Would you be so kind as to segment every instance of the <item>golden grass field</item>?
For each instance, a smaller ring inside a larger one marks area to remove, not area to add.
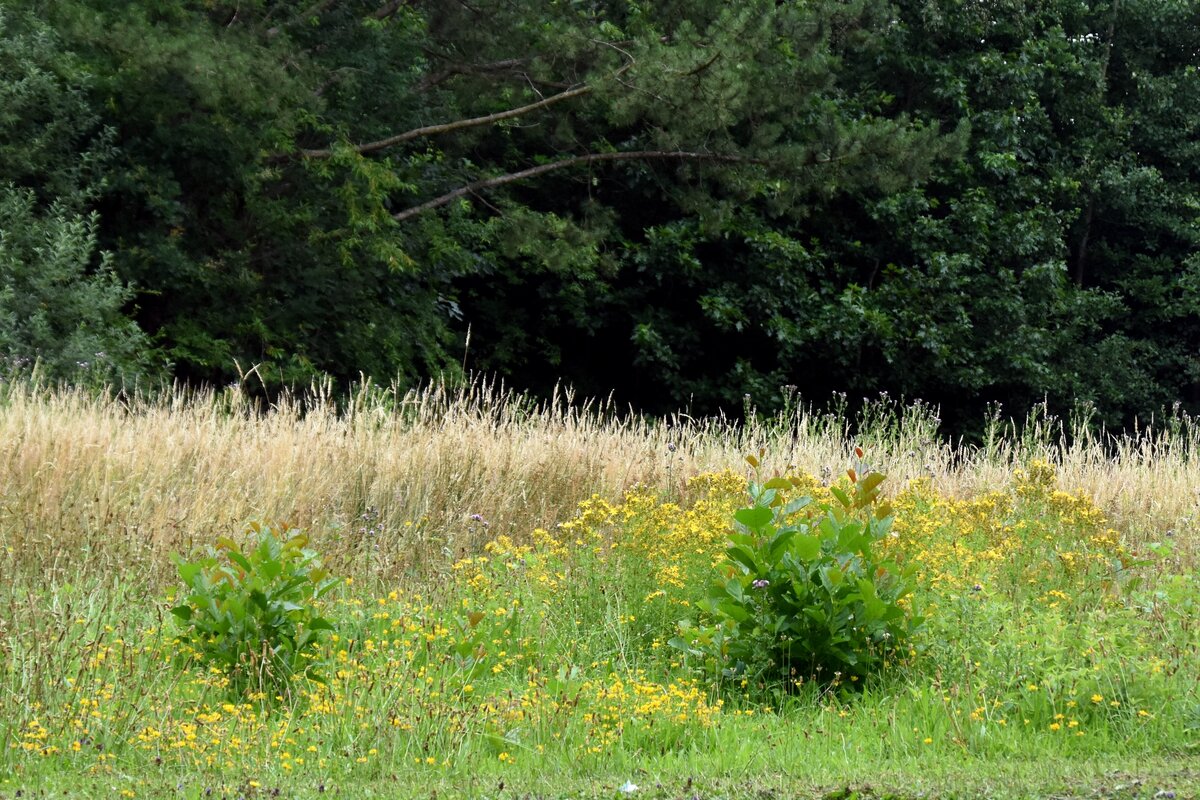
[[[1062,490],[1087,494],[1131,542],[1176,533],[1176,559],[1193,560],[1199,547],[1190,531],[1200,514],[1200,432],[1187,417],[1118,437],[1091,436],[1044,417],[1003,429],[988,447],[962,447],[940,440],[933,410],[878,404],[851,437],[849,420],[800,411],[746,425],[680,416],[656,422],[601,404],[572,404],[566,393],[542,404],[485,383],[456,389],[439,385],[404,393],[363,386],[339,408],[328,392],[317,391],[261,409],[237,388],[190,394],[179,390],[150,399],[116,400],[80,391],[11,387],[0,407],[0,536],[10,556],[45,574],[136,556],[150,573],[169,578],[168,554],[240,529],[248,518],[279,518],[311,531],[327,556],[335,561],[371,540],[370,567],[389,576],[430,567],[440,568],[501,533],[519,538],[572,517],[580,501],[594,494],[615,499],[637,483],[685,500],[687,477],[742,465],[745,454],[762,451],[764,472],[801,471],[820,477],[840,473],[854,446],[865,445],[873,467],[887,473],[892,492],[925,475],[948,497],[968,497],[1004,483],[1015,468],[1035,458],[1055,465]],[[489,522],[486,528],[470,518],[477,514]],[[364,527],[382,534],[363,537]]]

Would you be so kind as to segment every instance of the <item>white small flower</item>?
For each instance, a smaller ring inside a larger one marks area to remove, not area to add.
[[[635,793],[639,788],[638,786],[630,781],[627,781],[616,790],[627,795]]]

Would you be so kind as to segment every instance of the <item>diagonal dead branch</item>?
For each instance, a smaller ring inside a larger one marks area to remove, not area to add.
[[[590,94],[595,86],[588,84],[575,87],[526,105],[487,115],[417,128],[376,141],[353,146],[353,150],[360,154],[373,153],[414,139],[482,126],[525,115],[561,102]],[[302,149],[293,154],[277,153],[269,159],[276,162],[294,155],[310,159],[329,159],[334,153],[332,148],[318,149]],[[616,79],[632,66],[631,61],[610,76]]]
[[[739,155],[688,151],[627,151],[622,152],[594,153],[569,157],[515,172],[476,181],[393,215],[395,221],[403,221],[429,210],[445,205],[461,197],[484,190],[582,164],[606,162],[665,159],[733,163],[766,164],[765,160],[747,158]]]
[[[486,125],[527,114],[555,104],[591,93],[594,88],[585,85],[556,94],[531,104],[483,116],[417,128],[386,138],[352,147],[358,154],[366,154],[385,149],[417,138],[452,132],[459,130]],[[300,157],[312,159],[326,159],[332,157],[333,149],[299,150]]]

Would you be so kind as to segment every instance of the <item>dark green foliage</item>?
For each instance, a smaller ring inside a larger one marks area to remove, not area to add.
[[[197,3],[125,4],[78,2],[56,4],[51,18],[70,46],[97,76],[93,99],[115,129],[122,148],[98,208],[103,222],[101,246],[112,249],[118,274],[140,287],[138,320],[153,333],[180,377],[190,380],[228,381],[255,363],[267,385],[305,383],[327,372],[346,381],[364,373],[386,380],[432,374],[451,361],[444,298],[447,275],[434,269],[414,270],[397,247],[396,227],[374,213],[381,199],[400,185],[394,169],[341,151],[336,158],[308,163],[290,157],[297,146],[325,144],[343,135],[372,135],[369,108],[393,125],[406,122],[406,88],[366,76],[360,61],[411,82],[411,70],[403,65],[420,55],[399,24],[363,28],[356,15],[332,18],[333,31],[313,29],[306,21],[268,37],[270,11],[247,3],[239,8]],[[327,36],[321,51],[337,63],[327,64],[308,49]],[[277,6],[273,12],[284,20],[298,12]]]
[[[736,512],[725,563],[701,608],[704,614],[698,624],[686,620],[671,644],[695,659],[709,676],[741,687],[790,691],[810,679],[825,685],[856,685],[892,666],[924,621],[902,602],[913,591],[915,567],[900,567],[881,552],[892,521],[887,503],[878,503],[880,473],[852,474],[850,491],[831,486],[833,501],[814,507],[809,496],[787,501],[783,498],[798,482],[780,478],[749,486],[751,505]]]
[[[120,312],[132,293],[112,274],[108,258],[103,256],[95,267],[96,215],[84,217],[57,203],[39,212],[33,191],[15,188],[11,185],[0,185],[0,374],[27,374],[34,370],[44,379],[101,385],[130,386],[143,376],[147,365],[147,340],[135,324]]]
[[[317,553],[307,547],[308,537],[285,525],[271,525],[257,522],[249,524],[245,544],[223,536],[207,555],[190,562],[174,556],[184,587],[184,603],[171,609],[182,629],[180,639],[191,647],[187,657],[225,672],[233,692],[287,692],[288,681],[300,676],[322,681],[316,656],[327,633],[335,627],[321,612],[320,600],[340,582],[321,567]]]
[[[778,3],[773,1],[400,3],[383,0],[247,2],[61,0],[48,6],[18,0],[0,32],[0,182],[35,192],[38,218],[57,200],[72,214],[99,213],[94,250],[110,252],[115,276],[138,293],[121,301],[180,379],[227,382],[253,365],[269,389],[323,377],[411,382],[468,365],[541,392],[565,378],[585,395],[610,393],[647,411],[739,412],[747,392],[761,410],[779,406],[790,384],[818,402],[838,390],[856,398],[882,391],[939,404],[951,429],[963,432],[997,401],[1014,414],[1045,398],[1056,411],[1087,400],[1113,425],[1177,402],[1200,404],[1200,73],[1200,10],[1189,0],[972,4],[957,0]]]
[[[114,275],[109,255],[97,253],[98,216],[85,209],[103,189],[101,174],[112,155],[111,132],[103,128],[85,100],[87,77],[74,59],[64,58],[55,35],[36,18],[0,9],[0,374],[27,373],[35,368],[43,379],[121,385],[134,383],[149,370],[148,342],[137,326],[122,313],[133,292]]]
[[[627,323],[645,373],[643,384],[673,389],[668,405],[692,401],[699,410],[735,407],[745,391],[762,407],[780,404],[784,384],[803,385],[809,398],[840,389],[861,397],[883,390],[940,403],[955,430],[980,417],[983,404],[999,400],[1018,410],[1046,398],[1060,410],[1081,399],[1095,402],[1111,425],[1197,391],[1189,372],[1163,370],[1165,353],[1197,349],[1188,255],[1195,245],[1178,248],[1172,278],[1156,284],[1133,252],[1123,257],[1123,272],[1142,281],[1136,290],[1075,276],[1088,201],[1082,190],[1087,170],[1118,151],[1134,162],[1152,156],[1138,140],[1123,141],[1097,119],[1097,89],[1110,17],[1102,7],[1086,15],[1066,4],[1025,11],[1021,4],[996,15],[948,4],[939,15],[922,4],[899,7],[897,21],[867,46],[844,54],[843,80],[878,87],[879,108],[970,132],[965,159],[935,163],[929,182],[903,189],[856,189],[818,205],[802,218],[773,219],[745,206],[731,224],[708,230],[702,217],[655,227],[654,248],[641,247],[639,268],[657,281],[639,280],[636,317]],[[1149,327],[1132,310],[1153,294],[1162,293],[1151,314],[1171,314],[1171,327]],[[1149,196],[1144,199],[1182,212],[1195,236],[1194,202]],[[1141,96],[1123,92],[1107,98],[1119,116]],[[1170,68],[1191,76],[1186,60],[1177,58]],[[1176,162],[1195,175],[1196,158]],[[1094,222],[1089,256],[1096,256]]]
[[[896,98],[896,107],[948,124],[958,118],[972,125],[967,157],[917,191],[872,201],[867,207],[869,251],[881,268],[880,292],[868,302],[894,319],[895,332],[919,346],[885,349],[882,356],[901,373],[887,384],[894,390],[951,401],[951,407],[993,398],[1023,409],[1045,397],[1060,411],[1081,400],[1094,402],[1111,425],[1196,394],[1200,385],[1171,353],[1196,350],[1197,342],[1183,319],[1195,317],[1195,297],[1188,294],[1188,260],[1195,251],[1198,214],[1187,209],[1197,196],[1198,160],[1174,157],[1173,191],[1153,190],[1163,153],[1195,140],[1195,122],[1180,122],[1170,143],[1133,133],[1133,119],[1163,113],[1163,104],[1130,83],[1179,85],[1181,103],[1196,100],[1200,79],[1184,53],[1200,48],[1194,4],[1148,1],[1119,4],[1015,3],[1001,10],[943,4],[939,15],[920,3],[899,3],[898,22],[865,69]],[[1161,50],[1163,39],[1173,39],[1174,56],[1135,68],[1129,61]],[[1144,219],[1175,219],[1174,239],[1153,233]],[[1146,323],[1162,313],[1176,323],[1168,327]],[[1133,228],[1144,233],[1136,245],[1126,236]],[[1145,18],[1169,25],[1144,26]],[[1161,265],[1149,270],[1148,254]]]
[[[111,133],[98,129],[99,117],[90,109],[86,95],[88,77],[77,59],[63,52],[62,45],[52,30],[34,16],[0,9],[0,181],[36,191],[38,200],[47,204],[56,200],[69,203],[75,210],[99,191],[99,177],[111,151]]]

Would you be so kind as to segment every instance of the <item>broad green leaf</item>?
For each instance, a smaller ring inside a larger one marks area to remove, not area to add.
[[[240,622],[245,618],[246,612],[244,604],[241,598],[237,596],[228,596],[222,602],[220,606],[221,611],[226,615],[231,624]]]
[[[782,513],[785,517],[801,510],[811,504],[813,498],[805,496],[793,500],[783,507]]]
[[[742,545],[734,545],[726,549],[727,556],[734,561],[744,566],[751,574],[756,574],[762,571],[754,553],[749,548]]]
[[[292,578],[280,587],[274,590],[273,594],[277,597],[293,595],[295,589],[303,586],[307,588],[308,580],[306,576],[301,575]]]
[[[227,557],[241,568],[248,573],[253,571],[253,568],[249,560],[241,553],[232,549],[227,551]]]
[[[178,571],[182,581],[190,587],[194,587],[198,576],[200,575],[202,568],[199,564],[183,562],[178,563]]]
[[[821,540],[818,536],[807,534],[809,535],[798,535],[792,540],[791,547],[791,551],[802,561],[807,563],[813,561],[820,555],[821,549]]]
[[[749,529],[757,531],[772,521],[774,517],[773,512],[768,508],[760,506],[739,509],[734,515],[735,520]]]
[[[727,600],[718,604],[717,608],[720,613],[740,623],[748,621],[751,617],[750,613],[739,603],[729,600]]]
[[[756,505],[767,507],[771,507],[777,504],[778,491],[775,489],[764,489],[760,495],[756,499]]]
[[[260,563],[274,562],[277,560],[279,552],[279,544],[277,539],[267,533],[260,536],[259,543],[255,550],[255,561]]]
[[[768,558],[773,563],[777,562],[785,551],[793,538],[797,535],[797,531],[793,528],[789,528],[778,533],[772,540],[768,549]]]
[[[859,492],[856,497],[855,502],[855,508],[861,509],[871,504],[879,496],[879,492],[877,489],[864,492]]]
[[[861,536],[862,526],[857,523],[851,522],[844,525],[838,532],[837,543],[838,550],[847,553],[859,550]]]
[[[282,574],[283,566],[278,560],[270,558],[260,559],[258,564],[260,573],[266,580],[272,580],[279,577]]]
[[[746,533],[740,533],[735,531],[730,533],[727,540],[732,544],[753,547],[755,544],[756,540],[754,536]]]
[[[877,487],[885,480],[885,476],[881,473],[877,472],[872,472],[863,478],[859,485],[860,491],[865,492],[871,491]]]
[[[828,591],[833,592],[843,583],[844,578],[844,574],[842,570],[836,566],[832,565],[827,565],[819,569],[819,575],[823,584]]]
[[[740,602],[745,600],[744,590],[740,580],[735,578],[727,581],[724,586],[725,592],[728,596]]]
[[[829,490],[844,508],[851,508],[852,504],[851,500],[841,488],[834,486],[830,486]]]

